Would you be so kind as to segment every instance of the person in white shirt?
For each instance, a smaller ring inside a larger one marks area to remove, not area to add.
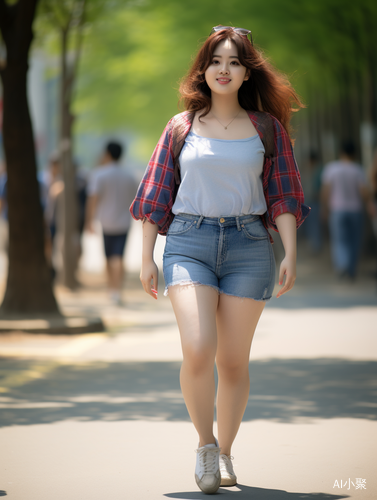
[[[123,148],[118,142],[109,142],[105,148],[101,162],[103,167],[96,172],[89,182],[86,221],[87,229],[93,233],[93,221],[96,216],[101,223],[103,231],[105,252],[107,263],[107,276],[111,299],[117,304],[121,304],[121,290],[124,276],[123,261],[123,255],[131,220],[129,207],[136,193],[137,185],[132,175],[121,167],[119,161],[122,155]]]
[[[325,166],[322,176],[322,184],[321,197],[323,218],[328,219],[331,243],[332,261],[339,278],[350,277],[353,281],[356,277],[358,260],[359,260],[363,236],[364,216],[364,204],[371,216],[373,209],[371,205],[371,193],[366,176],[361,166],[354,161],[355,155],[355,145],[350,142],[345,142],[342,146],[339,160],[331,162]]]

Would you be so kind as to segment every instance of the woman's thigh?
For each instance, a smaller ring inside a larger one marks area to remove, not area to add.
[[[216,360],[218,367],[237,368],[248,365],[252,340],[254,335],[255,330],[267,301],[258,301],[251,299],[244,299],[228,295],[221,294],[219,298],[219,304],[217,312],[217,349]]]
[[[216,320],[216,313],[218,305],[219,296],[217,291],[209,286],[199,285],[177,285],[169,287],[169,295],[177,321],[180,332],[183,356],[210,357],[214,359],[216,352],[217,341]]]

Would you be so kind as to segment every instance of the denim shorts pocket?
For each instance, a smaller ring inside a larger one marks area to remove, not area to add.
[[[189,231],[197,222],[198,221],[192,220],[187,220],[177,219],[178,218],[174,219],[170,226],[168,230],[168,235],[180,235],[185,233]]]
[[[263,240],[268,238],[269,236],[268,232],[261,221],[257,220],[252,222],[246,223],[242,223],[241,226],[243,232],[247,238],[254,240]]]

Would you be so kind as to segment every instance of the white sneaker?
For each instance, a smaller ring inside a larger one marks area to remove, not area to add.
[[[123,304],[120,292],[118,291],[111,291],[109,295],[111,302],[115,305],[119,306],[123,305]]]
[[[209,444],[195,450],[197,453],[197,458],[195,472],[195,479],[197,484],[202,491],[209,494],[214,493],[217,491],[220,485],[221,479],[219,467],[219,460],[220,450],[217,439],[215,444]]]
[[[233,466],[231,460],[233,460],[233,457],[229,457],[225,454],[221,454],[219,458],[219,463],[221,478],[221,486],[233,486],[237,484],[237,478],[234,472]]]

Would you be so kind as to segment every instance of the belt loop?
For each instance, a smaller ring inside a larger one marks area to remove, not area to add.
[[[239,216],[236,216],[236,220],[237,228],[238,231],[241,231],[241,228],[239,220]]]
[[[205,216],[201,215],[197,223],[196,228],[199,229],[202,222],[204,218],[204,217]]]

